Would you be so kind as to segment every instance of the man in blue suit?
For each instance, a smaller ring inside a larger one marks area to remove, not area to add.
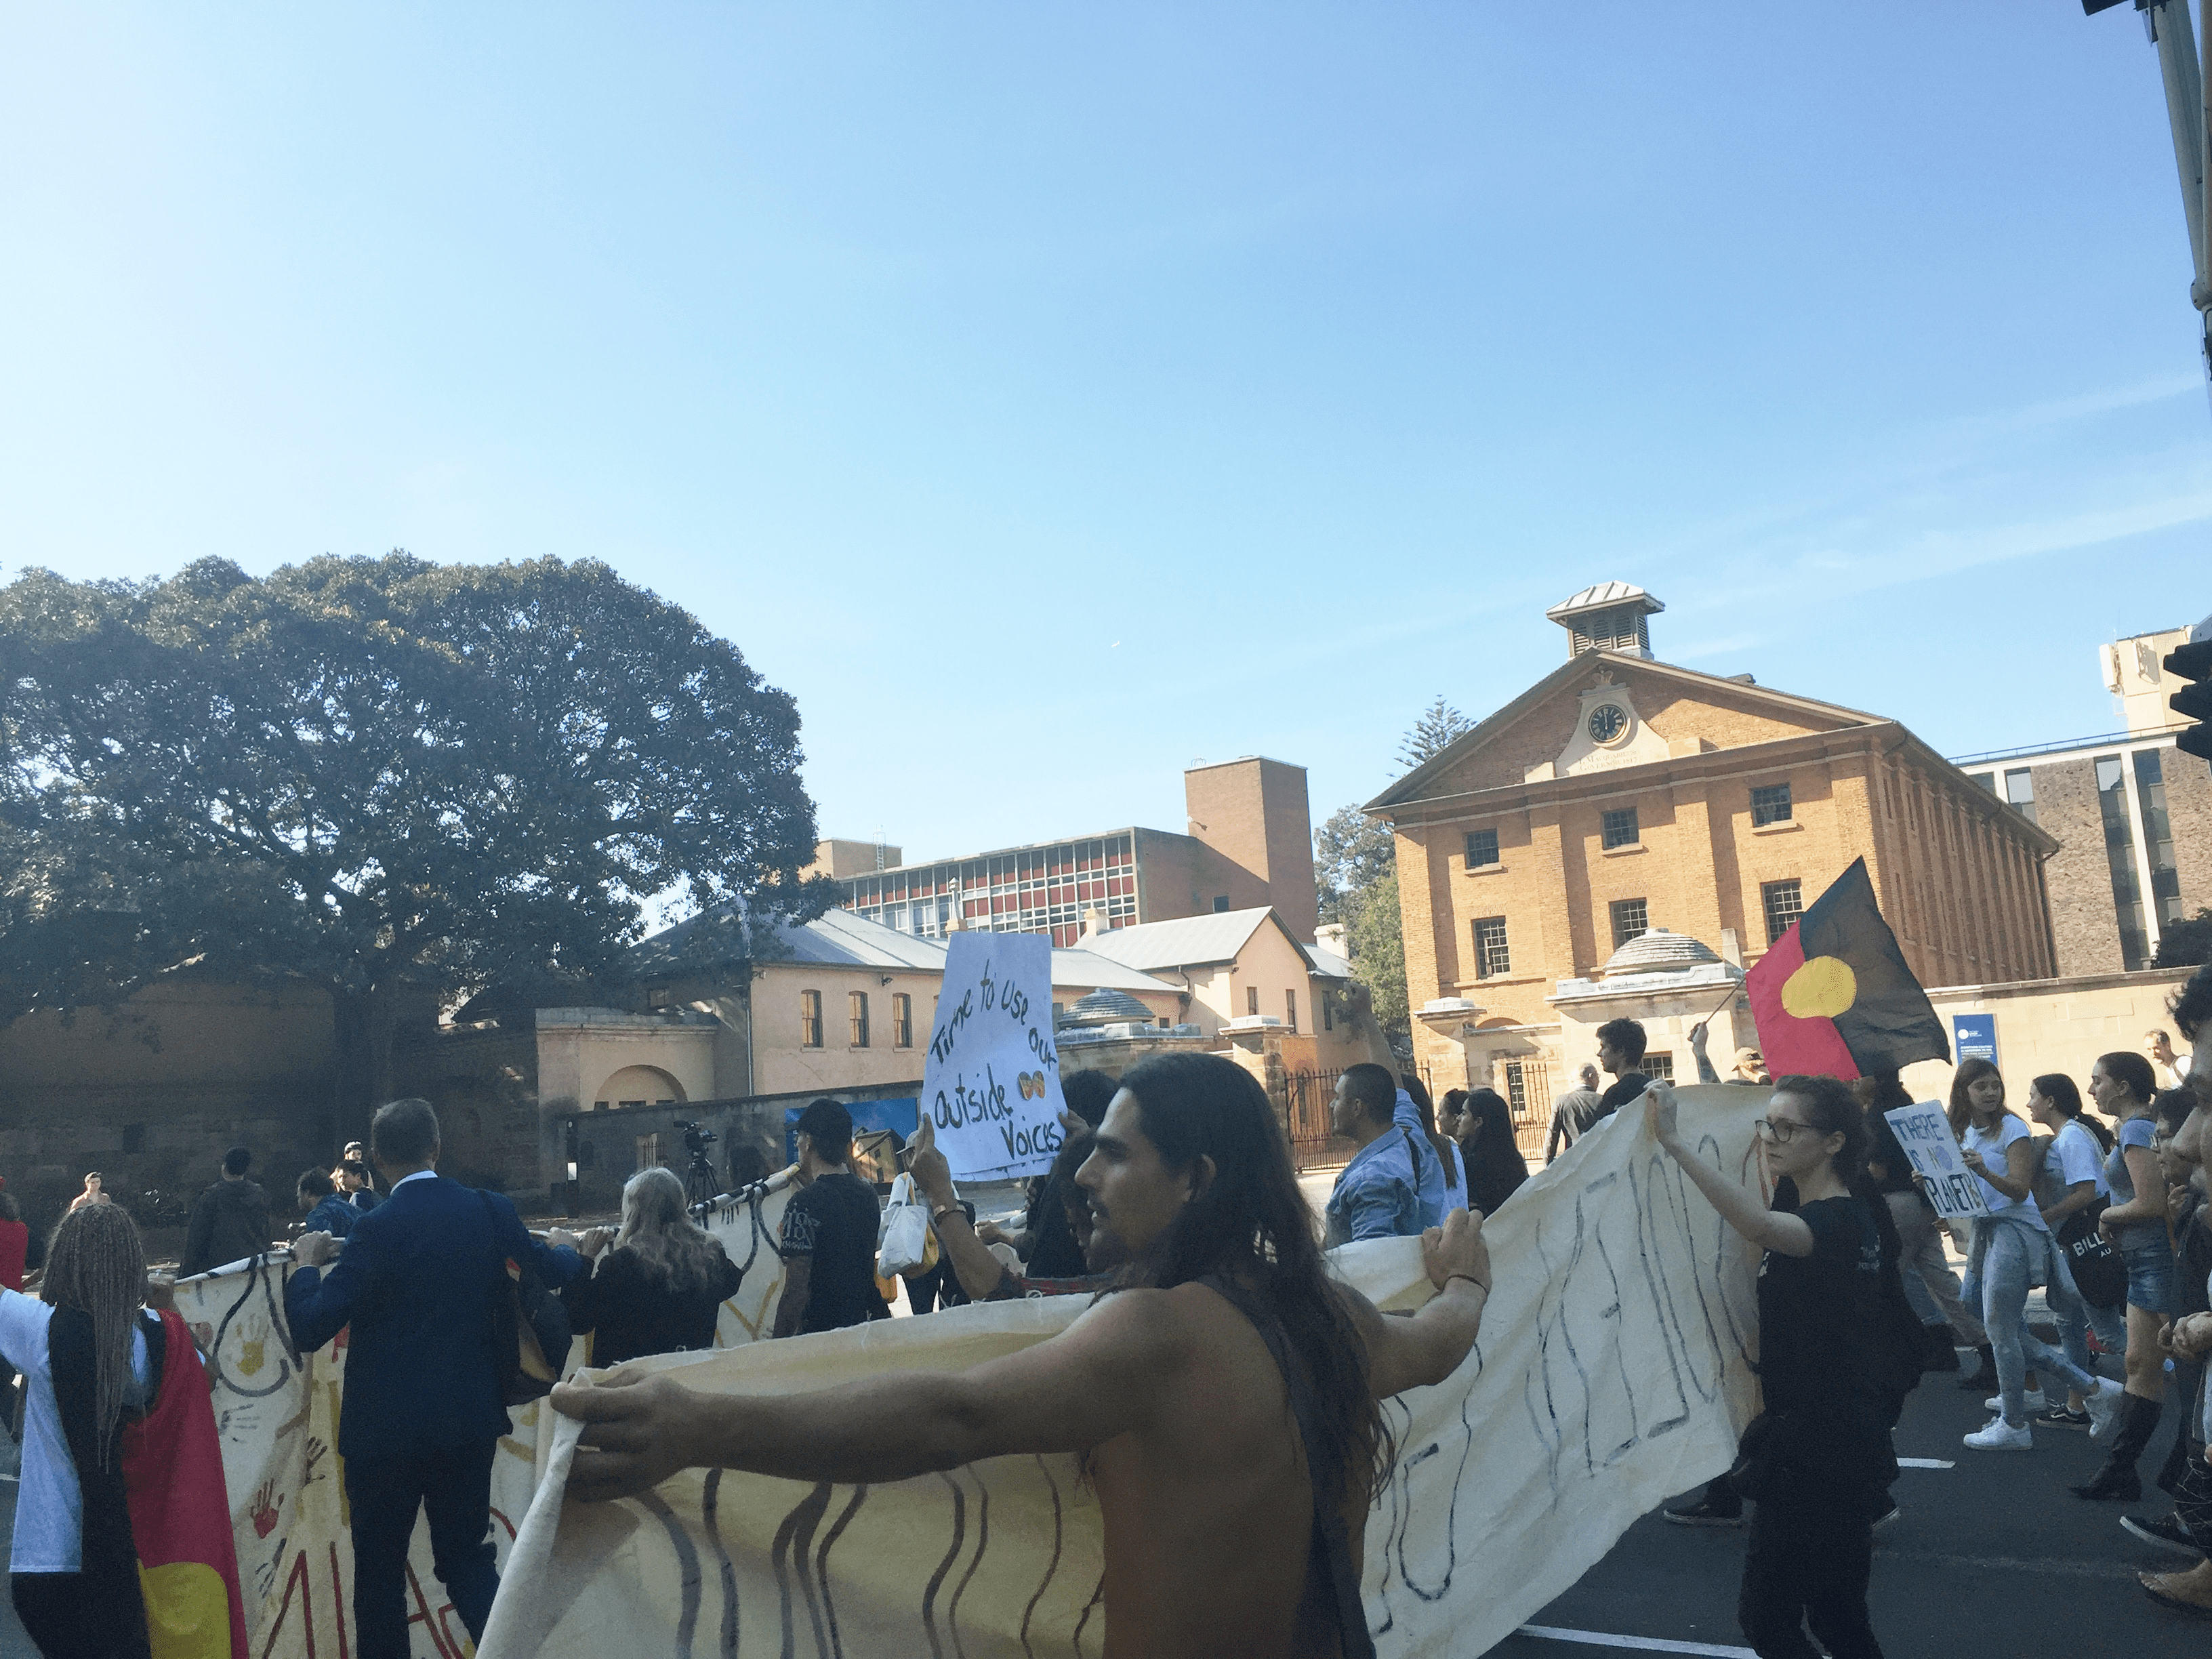
[[[436,1573],[472,1638],[479,1641],[499,1583],[489,1530],[489,1477],[498,1440],[509,1429],[492,1333],[494,1296],[505,1291],[507,1259],[528,1263],[550,1286],[565,1285],[581,1270],[573,1237],[555,1230],[546,1244],[533,1240],[507,1200],[436,1176],[441,1133],[433,1107],[417,1098],[384,1104],[372,1121],[370,1152],[387,1183],[388,1199],[356,1221],[334,1269],[319,1271],[338,1253],[329,1233],[307,1233],[294,1246],[298,1267],[284,1288],[293,1341],[302,1353],[321,1347],[350,1322],[339,1440],[354,1542],[356,1652],[362,1659],[404,1659],[408,1652],[405,1561],[418,1508],[427,1511]]]

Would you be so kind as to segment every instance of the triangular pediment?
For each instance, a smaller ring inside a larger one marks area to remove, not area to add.
[[[1413,803],[1643,764],[1678,756],[1744,747],[1882,722],[1882,717],[1747,683],[1612,652],[1589,651],[1570,660],[1378,795],[1364,810],[1382,816]]]

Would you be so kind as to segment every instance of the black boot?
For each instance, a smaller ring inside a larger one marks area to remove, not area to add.
[[[1957,1386],[1963,1391],[1987,1393],[1997,1389],[1999,1383],[1994,1364],[1993,1349],[1984,1343],[1976,1350],[1978,1360],[1978,1368],[1972,1375],[1961,1379]]]
[[[2087,1499],[2113,1499],[2130,1502],[2141,1497],[2142,1488],[2136,1462],[2154,1432],[2162,1413],[2162,1401],[2145,1399],[2131,1394],[2127,1396],[2119,1431],[2109,1455],[2090,1484],[2070,1486],[2075,1496]]]
[[[1926,1345],[1921,1368],[1923,1372],[1957,1372],[1961,1369],[1953,1334],[1947,1322],[1923,1327]]]

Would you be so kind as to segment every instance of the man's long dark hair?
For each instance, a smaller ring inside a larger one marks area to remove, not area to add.
[[[1146,1059],[1123,1076],[1121,1086],[1135,1098],[1145,1133],[1172,1170],[1188,1170],[1201,1155],[1212,1158],[1215,1176],[1144,1257],[1124,1269],[1115,1287],[1171,1287],[1215,1274],[1244,1286],[1281,1325],[1291,1353],[1304,1368],[1316,1399],[1318,1445],[1305,1448],[1313,1480],[1364,1511],[1389,1474],[1390,1441],[1368,1380],[1368,1355],[1345,1300],[1328,1280],[1310,1209],[1297,1185],[1284,1132],[1257,1079],[1228,1060],[1207,1054],[1170,1054]]]

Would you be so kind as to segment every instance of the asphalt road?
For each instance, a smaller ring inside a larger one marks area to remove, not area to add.
[[[1870,1601],[1875,1628],[1887,1659],[1975,1659],[1976,1656],[2066,1655],[2179,1656],[2212,1651],[2212,1623],[2156,1606],[2137,1588],[2135,1573],[2187,1567],[2185,1558],[2140,1543],[2117,1524],[2123,1512],[2166,1513],[2171,1503],[2148,1483],[2169,1442],[2164,1425],[2144,1463],[2147,1498],[2141,1505],[2081,1501],[2065,1487],[2087,1480],[2102,1457],[2083,1431],[2038,1430],[2031,1453],[1978,1453],[1962,1447],[1960,1437],[1985,1422],[1980,1396],[1960,1392],[1952,1376],[1929,1374],[1911,1399],[1895,1438],[1899,1456],[1951,1462],[1952,1468],[1905,1468],[1893,1492],[1902,1515],[1877,1533]],[[1749,1656],[1734,1614],[1745,1539],[1741,1530],[1680,1527],[1651,1514],[1640,1520],[1577,1585],[1529,1620],[1528,1625],[1612,1638],[1601,1644],[1518,1633],[1489,1650],[1498,1659],[1592,1659],[1602,1650]]]

